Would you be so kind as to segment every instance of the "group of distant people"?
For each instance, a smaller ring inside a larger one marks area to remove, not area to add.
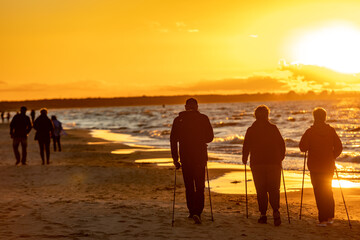
[[[7,119],[8,122],[10,122],[11,114],[12,113],[8,112],[5,117],[5,113],[3,110],[1,113],[1,117],[2,123],[5,123],[5,119]]]
[[[60,141],[61,131],[63,130],[61,122],[57,120],[56,116],[52,116],[51,119],[47,116],[48,110],[45,108],[40,109],[40,115],[35,120],[35,112],[33,109],[31,112],[31,120],[26,114],[27,108],[24,106],[20,108],[20,113],[17,113],[13,118],[10,123],[10,135],[13,140],[13,150],[15,155],[16,161],[16,165],[21,164],[26,166],[27,160],[27,146],[28,144],[27,140],[29,133],[33,127],[36,131],[34,139],[38,141],[42,163],[43,164],[50,164],[50,142],[52,137],[53,141],[54,151],[56,150],[61,151],[61,145]],[[22,150],[22,154],[20,158],[19,145],[21,145]]]
[[[269,121],[270,109],[264,105],[259,105],[254,112],[256,121],[247,129],[244,140],[242,152],[242,162],[247,165],[249,154],[251,168],[255,185],[260,216],[257,222],[263,224],[267,223],[267,210],[269,201],[273,211],[274,226],[279,226],[281,222],[280,211],[280,188],[282,165],[286,149],[284,140],[277,126]],[[198,111],[197,99],[191,98],[186,101],[185,111],[179,113],[179,116],[174,119],[170,136],[171,153],[176,170],[181,167],[186,191],[186,198],[189,215],[197,224],[201,224],[201,216],[204,206],[205,170],[208,158],[207,153],[207,144],[213,140],[213,130],[208,117]],[[300,151],[309,153],[307,165],[309,169],[318,211],[318,226],[326,226],[333,223],[334,213],[334,201],[332,189],[332,180],[335,168],[335,159],[342,153],[342,143],[334,128],[326,123],[326,110],[322,108],[315,108],[313,112],[314,123],[303,135],[299,144]]]

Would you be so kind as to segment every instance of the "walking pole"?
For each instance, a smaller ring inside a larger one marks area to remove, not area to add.
[[[345,201],[345,200],[341,186],[339,177],[338,172],[336,167],[335,165],[335,170],[337,177],[341,193],[343,201],[347,216],[348,220],[348,223],[351,230],[352,228],[352,227],[349,216],[347,208]]]
[[[246,218],[248,218],[248,201],[247,186],[247,168],[246,166],[248,165],[244,164],[245,166],[245,189],[246,197],[245,195],[246,199],[245,198],[246,202]]]
[[[176,186],[176,166],[175,168],[175,172],[174,170],[175,175],[174,180],[174,188],[173,201],[173,205],[172,220],[172,227],[174,226],[175,218],[175,202]]]
[[[301,220],[302,209],[303,195],[304,185],[305,169],[306,164],[307,152],[305,152],[304,159],[303,174],[302,184],[301,197],[300,210],[299,219]]]
[[[212,206],[211,197],[210,189],[209,176],[208,172],[207,163],[206,165],[207,179],[208,185],[209,199],[211,211],[211,221],[214,221],[213,214]]]
[[[281,170],[282,174],[283,182],[285,197],[287,210],[288,220],[289,224],[291,223],[290,221],[290,217],[288,203],[286,189],[284,174],[284,172],[282,167],[281,165]]]

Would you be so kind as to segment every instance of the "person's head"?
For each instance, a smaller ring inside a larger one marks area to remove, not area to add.
[[[46,108],[42,108],[41,110],[40,108],[40,114],[43,115],[47,115],[48,110]]]
[[[319,123],[327,121],[326,120],[326,116],[327,114],[325,109],[320,107],[313,109],[313,113],[314,121]]]
[[[51,120],[56,120],[57,119],[55,115],[52,115],[51,118]]]
[[[261,105],[256,108],[254,113],[256,120],[265,121],[267,121],[269,119],[270,109],[265,105]]]
[[[187,111],[191,111],[192,110],[197,111],[198,109],[198,105],[197,100],[193,98],[190,98],[186,100],[186,103],[185,108]]]
[[[28,109],[24,106],[23,105],[20,109],[20,113],[23,114],[25,114],[27,110]]]

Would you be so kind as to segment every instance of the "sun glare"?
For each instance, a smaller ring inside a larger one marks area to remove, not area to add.
[[[360,29],[348,24],[335,24],[337,25],[332,25],[309,32],[298,39],[294,47],[294,58],[296,62],[301,64],[322,66],[342,73],[360,73]]]

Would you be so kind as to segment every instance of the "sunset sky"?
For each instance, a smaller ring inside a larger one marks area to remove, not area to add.
[[[307,1],[259,1],[180,1],[158,0],[148,1],[90,0],[0,0],[0,100],[15,100],[55,98],[110,97],[124,96],[198,94],[213,93],[227,94],[238,93],[335,90],[360,90],[360,44],[360,1],[330,1]]]

